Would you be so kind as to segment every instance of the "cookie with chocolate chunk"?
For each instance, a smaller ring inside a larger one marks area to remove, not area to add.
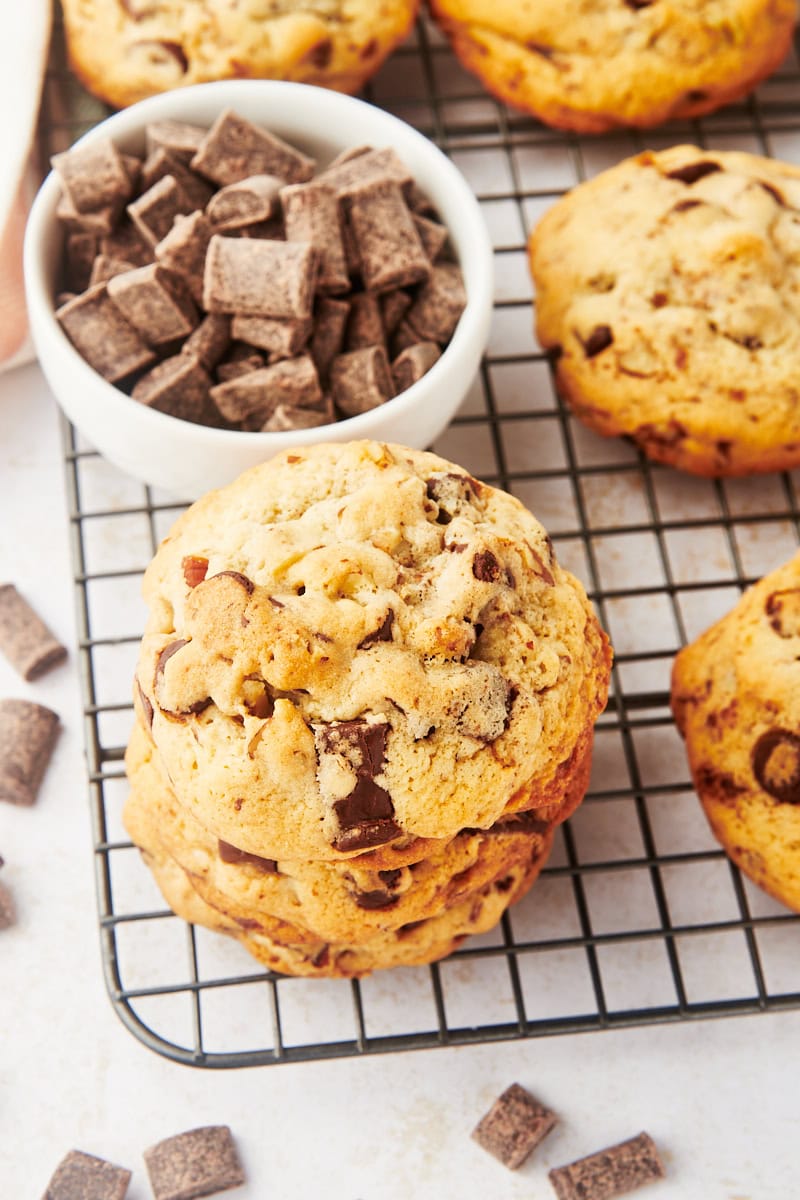
[[[558,387],[578,417],[601,435],[627,435],[652,459],[703,476],[733,476],[790,469],[800,464],[800,410],[794,366],[800,351],[800,167],[740,152],[705,151],[689,145],[632,157],[574,189],[552,207],[532,233],[529,244],[530,264],[536,288],[536,329],[541,346],[552,356]]]
[[[65,34],[71,67],[89,90],[113,107],[123,107],[154,94],[187,85],[228,78],[267,78],[304,82],[352,93],[358,91],[409,32],[418,10],[420,0],[347,0],[313,0],[277,0],[266,6],[258,0],[240,0],[235,4],[220,4],[197,0],[189,5],[156,0],[63,0]]]
[[[548,124],[585,133],[597,133],[620,126],[651,127],[670,119],[695,117],[715,110],[748,93],[779,65],[789,51],[796,15],[794,0],[727,0],[711,5],[691,0],[559,0],[430,0],[431,13],[466,68],[478,76],[486,88],[506,103],[529,112]]]
[[[728,614],[677,655],[672,673],[672,709],[685,742],[693,780],[712,830],[730,857],[754,882],[795,911],[800,911],[800,553],[749,589]]]
[[[518,501],[435,455],[370,441],[289,450],[197,502],[176,523],[145,573],[143,591],[150,613],[139,654],[135,694],[139,717],[155,743],[178,801],[214,836],[261,858],[336,861],[421,838],[450,839],[466,827],[487,828],[505,813],[541,807],[563,795],[606,697],[611,652],[580,584],[557,563],[543,527]]]

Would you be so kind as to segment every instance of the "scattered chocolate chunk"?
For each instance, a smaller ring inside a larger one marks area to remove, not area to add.
[[[368,347],[337,356],[332,362],[330,370],[330,380],[333,397],[338,409],[347,416],[363,413],[384,403],[394,395],[394,387],[385,350],[382,345]]]
[[[218,850],[221,860],[230,864],[240,864],[245,863],[256,867],[265,873],[276,874],[278,869],[276,860],[266,858],[244,851],[225,841],[218,839]]]
[[[144,1159],[155,1200],[191,1200],[237,1187],[246,1181],[229,1126],[208,1126],[184,1132],[162,1141],[144,1151]]]
[[[444,345],[450,340],[467,303],[467,299],[461,271],[454,263],[439,263],[432,267],[430,277],[421,287],[414,302],[407,313],[405,320],[417,336],[415,340],[432,341]]]
[[[181,353],[160,362],[137,382],[131,393],[133,399],[157,411],[199,424],[220,425],[219,413],[211,400],[211,379],[199,361],[190,354]]]
[[[0,800],[19,805],[29,806],[34,803],[60,732],[60,723],[57,714],[45,706],[24,700],[0,699]]]
[[[605,325],[599,325],[594,328],[583,342],[584,351],[587,358],[593,358],[609,347],[613,342],[613,333],[609,326]]]
[[[440,357],[441,353],[439,346],[434,342],[420,342],[407,348],[400,353],[391,364],[391,370],[396,392],[404,391],[420,380]]]
[[[108,281],[107,293],[122,315],[137,331],[148,345],[156,347],[188,336],[198,323],[197,309],[191,299],[176,283],[176,279],[156,263],[116,275]]]
[[[222,187],[255,175],[272,175],[291,183],[306,181],[312,177],[316,165],[314,161],[278,137],[227,109],[220,115],[206,134],[191,161],[190,167]]]
[[[0,650],[25,680],[31,682],[63,661],[67,655],[67,650],[56,638],[12,583],[0,585]]]
[[[341,293],[349,290],[350,283],[339,215],[339,207],[335,190],[316,181],[283,188],[280,196],[287,240],[310,243],[314,248],[318,262],[317,289],[324,293]]]
[[[204,286],[204,306],[207,311],[294,318],[311,316],[316,268],[316,256],[310,244],[233,238],[214,235],[210,240],[205,263]]]
[[[800,804],[800,735],[784,729],[772,729],[760,735],[751,752],[751,760],[753,773],[760,786],[770,795],[782,803]]]
[[[510,1169],[517,1169],[553,1128],[557,1122],[555,1114],[537,1101],[528,1091],[515,1082],[502,1093],[476,1127],[471,1136],[480,1145]]]
[[[664,1177],[665,1171],[655,1144],[648,1134],[642,1133],[633,1138],[549,1172],[549,1178],[559,1200],[611,1200]]]
[[[96,371],[110,382],[115,383],[152,364],[156,356],[134,328],[128,323],[108,296],[106,284],[99,284],[64,304],[55,313],[56,318],[77,350]]]
[[[719,164],[709,160],[703,160],[687,164],[683,167],[677,168],[667,173],[667,177],[690,185],[710,174],[721,171]]]
[[[348,206],[349,223],[355,239],[365,289],[374,292],[390,291],[418,283],[429,278],[431,266],[413,218],[406,204],[400,186],[392,180],[382,180],[364,186],[350,196]]]
[[[71,1150],[58,1166],[47,1187],[43,1200],[123,1200],[127,1194],[132,1171],[114,1165],[107,1161],[80,1151]]]
[[[213,195],[206,208],[206,215],[218,231],[238,229],[260,222],[266,221],[274,215],[278,207],[280,190],[286,185],[286,181],[273,175],[262,174],[251,176],[222,188]],[[309,240],[301,238],[293,238],[288,234],[290,240]]]

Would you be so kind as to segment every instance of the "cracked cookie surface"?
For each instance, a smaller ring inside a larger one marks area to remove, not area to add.
[[[153,739],[177,798],[208,831],[246,852],[268,858],[335,860],[408,846],[416,839],[449,839],[466,827],[488,828],[503,814],[562,802],[589,751],[593,724],[606,701],[610,650],[580,583],[559,566],[543,527],[518,501],[433,454],[368,441],[288,451],[193,505],[177,522],[145,573],[143,590],[150,614],[141,647],[134,692],[138,718]]]
[[[679,729],[684,738],[694,783],[713,832],[731,858],[753,881],[795,911],[800,911],[800,552],[788,563],[767,575],[744,594],[734,609],[678,654],[672,671],[672,708]]]
[[[789,469],[800,463],[800,387],[795,366],[800,358],[800,168],[741,152],[705,151],[692,146],[677,146],[661,152],[640,154],[580,185],[553,206],[530,235],[530,267],[536,287],[536,329],[541,346],[552,355],[559,389],[579,418],[602,435],[628,435],[650,458],[704,476],[726,476]]]
[[[190,84],[229,78],[273,78],[325,86],[344,92],[356,92],[409,31],[417,13],[418,0],[268,0],[191,0],[63,0],[65,31],[70,64],[87,88],[114,107],[123,107],[155,93]]]
[[[793,0],[482,0],[430,0],[431,11],[462,63],[504,102],[530,112],[551,125],[592,134],[619,126],[651,126],[670,119],[695,117],[712,111],[747,93],[776,68],[788,52],[797,15]]]

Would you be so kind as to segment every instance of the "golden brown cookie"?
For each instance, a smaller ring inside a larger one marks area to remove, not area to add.
[[[676,656],[673,670],[672,708],[685,742],[694,783],[714,833],[731,858],[753,881],[791,908],[800,912],[800,553],[788,563],[768,575],[744,594],[734,609]]]
[[[344,92],[356,92],[408,33],[417,13],[419,0],[280,0],[267,4],[252,0],[223,3],[211,0],[62,0],[69,64],[87,88],[113,107],[124,107],[153,94],[186,85],[229,78],[263,78],[289,80],[329,87]]]
[[[144,576],[144,595],[150,611],[137,669],[136,701],[139,718],[152,737],[179,802],[213,835],[263,858],[333,860],[419,839],[450,839],[466,827],[487,828],[505,812],[561,802],[589,750],[591,728],[606,699],[611,654],[581,585],[557,563],[544,529],[519,502],[433,454],[370,442],[306,447],[279,455],[190,507],[166,538]]]
[[[504,102],[530,112],[550,125],[592,134],[620,126],[652,126],[670,119],[694,117],[708,113],[748,93],[778,66],[789,50],[796,17],[794,0],[631,0],[470,0],[430,0],[431,11],[462,63]]]
[[[530,265],[536,289],[536,325],[539,342],[553,357],[558,388],[581,421],[605,436],[627,435],[652,459],[703,476],[730,476],[787,469],[800,464],[800,411],[795,365],[800,357],[800,168],[750,154],[677,146],[658,153],[647,152],[626,160],[574,189],[552,207],[530,235]]]

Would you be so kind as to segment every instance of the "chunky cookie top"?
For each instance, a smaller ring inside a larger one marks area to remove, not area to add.
[[[563,789],[571,756],[584,753],[587,734],[606,700],[610,653],[580,584],[558,565],[543,527],[516,499],[471,477],[466,471],[432,454],[370,441],[287,451],[195,504],[181,517],[146,571],[143,593],[151,611],[138,663],[136,692],[139,715],[157,745],[178,797],[209,830],[242,849],[271,858],[334,858],[417,837],[449,838],[466,826],[489,826],[504,811],[552,802],[554,781]]]
[[[800,168],[742,152],[705,151],[693,146],[677,146],[659,153],[647,152],[627,160],[571,191],[549,211],[531,236],[530,262],[537,289],[537,330],[541,343],[554,357],[559,386],[578,415],[600,433],[630,435],[651,458],[703,475],[732,475],[784,469],[800,463],[800,410],[793,364],[800,353]]]

